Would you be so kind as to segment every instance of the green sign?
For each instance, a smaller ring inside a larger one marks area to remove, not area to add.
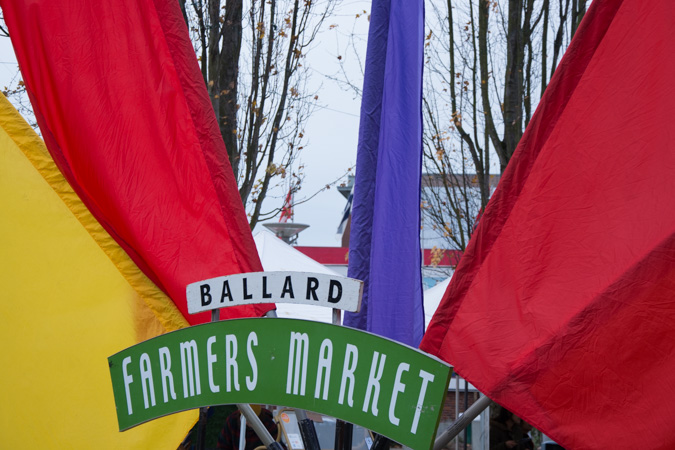
[[[109,362],[119,425],[121,431],[158,417],[189,409],[218,404],[253,403],[282,405],[318,412],[358,424],[415,449],[427,449],[432,447],[451,371],[450,367],[441,361],[402,344],[368,333],[349,328],[302,320],[269,318],[220,321],[187,328],[160,336],[136,345],[109,357]]]

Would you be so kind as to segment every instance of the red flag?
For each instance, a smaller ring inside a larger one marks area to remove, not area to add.
[[[187,314],[185,291],[187,284],[212,277],[242,272],[262,270],[217,124],[178,3],[174,1],[130,0],[103,2],[84,0],[38,0],[19,2],[1,0],[2,9],[42,134],[53,158],[73,188],[94,215],[152,281],[169,295],[192,324],[209,320],[208,312],[193,317]],[[223,310],[222,318],[261,315],[272,307],[267,305]]]
[[[627,0],[593,3],[561,63],[462,260],[420,347],[445,359],[481,391],[524,418],[567,448],[675,448],[675,196],[675,142],[672,136],[672,113],[675,100],[675,30],[675,2]]]
[[[283,205],[279,220],[280,223],[286,223],[293,218],[292,203],[292,192],[290,188],[285,200],[284,205]]]

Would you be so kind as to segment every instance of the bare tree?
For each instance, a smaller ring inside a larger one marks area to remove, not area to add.
[[[427,17],[428,26],[424,107],[425,129],[424,144],[426,169],[432,182],[423,192],[426,224],[453,249],[464,249],[479,217],[495,186],[497,177],[491,174],[498,166],[500,174],[506,168],[562,54],[576,30],[586,10],[587,0],[555,0],[447,0],[429,2]]]
[[[39,134],[40,134],[36,119],[33,113],[32,107],[29,100],[25,85],[17,64],[14,75],[6,85],[2,86],[1,92],[13,105],[25,119],[30,126]],[[0,62],[2,64],[12,64],[8,62]]]
[[[319,97],[307,89],[308,74],[305,57],[325,20],[330,15],[335,2],[303,0],[181,0],[183,11],[190,28],[197,53],[234,174],[238,182],[241,199],[247,209],[251,229],[260,221],[276,216],[281,208],[263,209],[263,202],[276,185],[283,185],[285,193],[299,190],[303,176],[302,165],[296,164],[298,155],[305,145],[304,125]]]
[[[7,61],[0,61],[0,64],[6,65],[14,74],[5,86],[1,86],[2,92],[14,106],[23,116],[32,128],[34,128],[39,134],[39,130],[27,95],[26,88],[17,64]],[[9,42],[9,32],[5,24],[1,10],[0,13],[0,39],[7,39]]]

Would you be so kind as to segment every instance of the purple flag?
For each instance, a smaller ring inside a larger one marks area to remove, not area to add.
[[[365,284],[362,308],[359,313],[346,313],[344,325],[366,330],[417,347],[424,333],[424,315],[422,297],[420,230],[420,195],[422,152],[422,115],[421,110],[424,32],[424,0],[373,0],[369,34],[359,133],[359,139],[352,216],[348,273],[350,277],[363,280]]]

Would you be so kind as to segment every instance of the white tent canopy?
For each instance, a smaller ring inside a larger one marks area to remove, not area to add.
[[[275,236],[272,232],[264,229],[256,233],[254,239],[264,271],[288,271],[318,273],[340,276],[341,275],[302,253]],[[328,308],[306,305],[286,304],[278,303],[277,308],[277,316],[284,318],[295,318],[328,323],[332,323],[332,310]],[[450,277],[424,292],[425,324],[425,329],[439,305],[450,281]]]
[[[339,275],[338,273],[317,262],[294,248],[275,236],[272,232],[264,229],[254,235],[254,239],[261,262],[265,271],[290,271],[319,273],[331,275]]]
[[[336,272],[317,262],[276,237],[272,232],[264,229],[255,234],[254,239],[264,271],[286,271],[319,273],[340,276]],[[305,305],[278,303],[277,308],[277,316],[283,318],[293,318],[317,321],[327,323],[332,323],[332,309],[318,306]]]
[[[423,292],[424,299],[425,323],[425,331],[428,326],[443,297],[452,277],[449,277]]]

